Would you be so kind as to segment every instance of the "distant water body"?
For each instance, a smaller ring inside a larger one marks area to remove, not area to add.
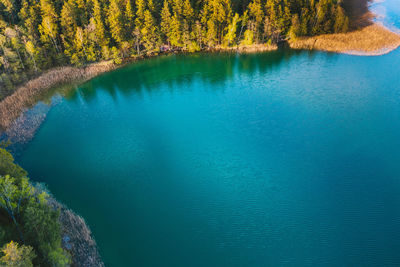
[[[393,31],[400,33],[400,0],[376,0],[372,2],[370,6],[370,10],[376,15],[375,21],[382,24]]]
[[[46,120],[18,159],[34,180],[46,182],[56,197],[83,216],[91,227],[107,266],[391,266],[400,266],[400,50],[378,57],[362,57],[316,52],[281,51],[248,55],[222,54],[200,54],[165,56],[133,64],[117,71],[100,76],[72,91],[50,108]]]

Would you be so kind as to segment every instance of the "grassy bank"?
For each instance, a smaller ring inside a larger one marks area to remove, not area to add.
[[[400,35],[394,33],[382,26],[377,24],[371,24],[356,30],[351,31],[347,33],[327,34],[317,36],[297,38],[289,41],[290,48],[297,49],[318,50],[331,52],[342,53],[357,55],[381,55],[389,52],[400,46]]]

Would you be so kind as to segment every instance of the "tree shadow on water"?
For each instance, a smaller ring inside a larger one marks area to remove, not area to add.
[[[233,79],[241,79],[237,75],[251,77],[255,75],[262,75],[277,69],[284,63],[290,62],[293,58],[306,54],[313,56],[311,52],[291,50],[283,48],[277,51],[262,53],[243,54],[231,53],[202,53],[170,55],[162,56],[134,63],[117,70],[100,76],[80,86],[77,90],[72,90],[62,95],[68,100],[73,100],[79,97],[87,102],[94,100],[99,92],[105,92],[116,100],[118,93],[127,96],[133,95],[140,96],[145,92],[152,93],[167,88],[172,92],[179,90],[190,91],[194,82],[199,80],[204,84],[214,85],[206,88],[221,88],[224,83]]]

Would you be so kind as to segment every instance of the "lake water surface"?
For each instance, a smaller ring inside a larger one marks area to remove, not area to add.
[[[222,54],[201,54],[165,56],[137,63],[94,79],[71,92],[50,109],[45,121],[18,161],[29,172],[32,179],[46,183],[57,198],[84,217],[92,229],[104,260],[108,266],[400,266],[400,50],[378,57],[362,57],[315,52],[281,51],[248,55]]]

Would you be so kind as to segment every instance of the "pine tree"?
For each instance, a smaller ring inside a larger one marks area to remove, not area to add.
[[[88,16],[87,18],[88,13],[87,4],[85,1],[86,0],[73,0],[76,1],[76,16],[77,24],[82,27],[88,24]]]
[[[241,40],[244,28],[248,25],[249,16],[248,15],[248,10],[246,10],[243,14],[240,19],[241,23],[241,28],[240,30],[238,39]]]
[[[194,18],[194,11],[192,6],[189,0],[185,0],[185,2],[183,4],[183,16],[186,21],[190,27],[191,26],[192,26]]]
[[[283,2],[283,6],[282,23],[282,31],[285,35],[289,30],[291,25],[292,19],[292,15],[290,9],[290,5],[288,1],[289,0],[284,0]]]
[[[292,18],[291,25],[289,32],[289,38],[291,39],[295,39],[299,36],[301,36],[301,25],[300,21],[299,16],[298,14],[294,14]]]
[[[144,29],[145,19],[145,15],[146,5],[144,0],[137,0],[136,3],[136,9],[135,28],[133,34],[135,38],[135,45],[137,53],[138,54],[140,54],[140,51],[143,40],[142,31],[143,27]]]
[[[198,51],[202,49],[204,42],[204,32],[203,27],[200,21],[197,20],[194,24],[191,34],[191,38],[192,42],[191,46],[193,51]]]
[[[34,67],[35,72],[38,72],[37,61],[36,57],[37,59],[38,52],[34,45],[32,41],[27,41],[25,44],[25,48],[30,57],[31,60]]]
[[[16,25],[14,29],[8,27],[4,29],[4,34],[6,38],[6,41],[8,48],[14,52],[17,57],[15,58],[17,59],[15,63],[16,69],[25,69],[24,63],[23,61],[22,54],[23,46],[21,42],[20,30]]]
[[[156,22],[149,9],[144,12],[144,24],[142,30],[141,29],[143,44],[149,53],[150,52],[156,49],[159,45],[159,39],[158,30],[156,24]]]
[[[136,13],[135,26],[139,28],[139,29],[143,27],[145,18],[145,13],[146,7],[145,0],[137,0],[136,3]]]
[[[64,3],[64,4],[61,11],[60,19],[60,23],[63,35],[64,42],[68,42],[68,41],[73,39],[74,37],[77,25],[76,7],[74,1],[75,0],[69,0]]]
[[[0,2],[5,8],[5,10],[4,10],[10,19],[11,22],[14,23],[15,23],[15,18],[14,13],[16,8],[16,4],[14,0],[0,0]]]
[[[125,11],[125,21],[126,31],[130,33],[133,31],[134,19],[134,14],[131,2],[131,0],[126,0]]]
[[[202,24],[206,26],[206,41],[209,46],[212,46],[216,44],[221,44],[222,38],[226,33],[227,27],[231,21],[232,15],[231,0],[207,0],[203,7],[201,14],[201,20]]]
[[[235,42],[236,40],[237,25],[240,20],[240,18],[238,14],[236,13],[232,20],[231,24],[228,26],[228,30],[227,35],[226,33],[224,40],[225,38],[225,43],[228,47],[229,46]]]
[[[335,18],[334,31],[336,33],[343,32],[347,32],[349,28],[349,20],[347,16],[345,14],[344,9],[340,6],[338,6],[336,10]]]
[[[253,36],[255,36],[256,43],[257,42],[261,41],[260,33],[262,32],[262,24],[264,20],[264,14],[261,3],[261,0],[254,0],[249,4],[248,9],[250,24],[253,32]]]
[[[107,16],[107,19],[111,34],[111,35],[116,43],[116,44],[120,45],[125,39],[124,24],[123,17],[123,13],[121,9],[121,4],[120,0],[110,0],[109,8]]]
[[[31,37],[33,40],[38,41],[40,36],[38,28],[39,28],[40,22],[40,5],[34,1],[30,3],[28,0],[23,0],[21,9],[19,15],[22,21],[22,23],[24,27],[27,32],[27,35]]]
[[[99,1],[100,0],[93,0],[93,15],[95,30],[95,34],[97,38],[97,43],[102,47],[108,47],[109,43],[109,40],[107,36],[105,27],[103,19],[103,13],[101,5]]]
[[[170,27],[168,35],[169,37],[170,44],[175,47],[183,47],[183,42],[182,37],[183,33],[182,30],[182,26],[179,19],[177,14],[175,14],[171,17],[170,22]]]
[[[168,43],[170,43],[170,37],[169,39],[170,34],[171,24],[171,14],[168,2],[167,0],[164,0],[164,4],[162,9],[161,12],[161,26],[160,30],[163,35],[163,36]]]
[[[41,36],[41,40],[45,43],[49,43],[51,42],[55,49],[58,54],[60,51],[58,44],[58,24],[57,26],[58,17],[53,4],[51,0],[40,0],[40,6],[42,14],[42,22],[40,26],[39,25],[39,29]]]
[[[25,81],[24,75],[36,72],[68,62],[79,65],[98,60],[111,59],[118,63],[125,57],[140,53],[143,48],[152,53],[164,42],[183,50],[196,51],[205,47],[230,46],[238,43],[247,44],[270,42],[277,42],[286,38],[295,38],[299,36],[338,32],[346,32],[349,27],[349,19],[342,5],[342,0],[234,0],[232,5],[232,0],[109,0],[0,0],[0,87],[12,87],[13,83]],[[5,97],[2,90],[0,98]]]

